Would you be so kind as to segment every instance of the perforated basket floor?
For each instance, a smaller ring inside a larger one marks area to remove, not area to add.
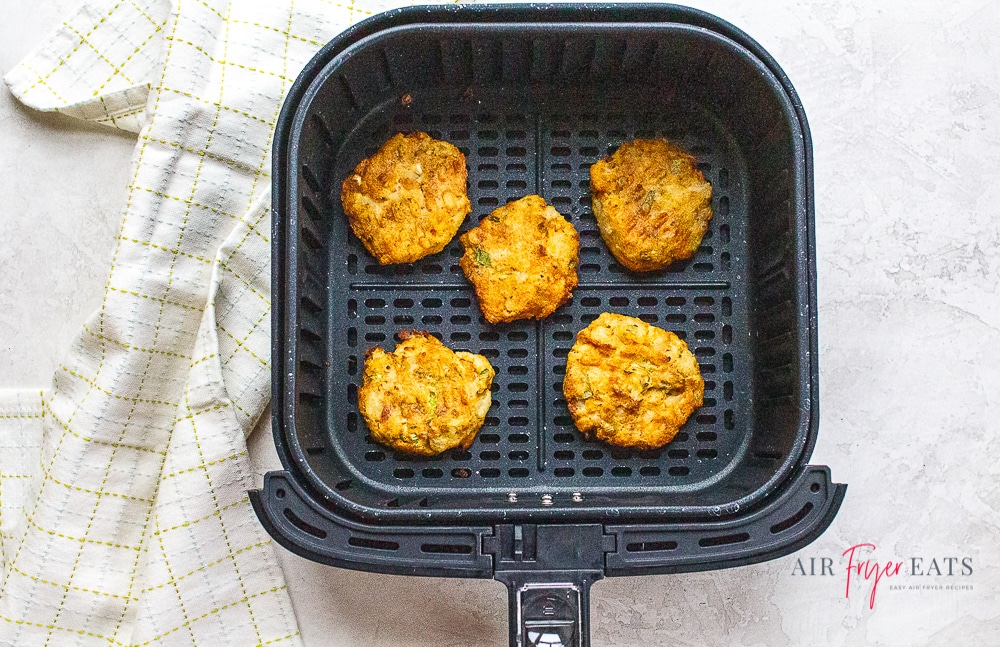
[[[331,372],[331,389],[350,403],[333,414],[330,427],[348,432],[331,437],[344,455],[365,457],[355,467],[374,482],[430,489],[493,486],[500,475],[508,477],[511,491],[544,485],[582,492],[595,487],[594,478],[609,474],[598,486],[601,490],[634,485],[678,486],[707,479],[735,456],[746,434],[749,389],[733,386],[749,384],[747,342],[733,339],[733,330],[749,330],[745,300],[733,290],[733,276],[745,276],[744,193],[740,160],[726,146],[726,133],[688,130],[675,113],[640,121],[634,116],[472,112],[476,103],[455,98],[422,97],[405,110],[388,107],[367,117],[344,148],[355,152],[339,158],[334,177],[347,177],[361,157],[372,154],[394,131],[422,130],[456,144],[466,156],[470,173],[469,197],[475,208],[461,230],[471,229],[496,206],[532,193],[542,195],[572,222],[581,236],[580,283],[571,302],[544,320],[493,326],[483,320],[472,288],[457,264],[463,248],[456,237],[444,252],[413,264],[380,267],[345,226],[346,218],[334,200],[331,239],[346,243],[330,249],[332,273],[346,288],[331,295],[338,322],[333,332],[334,362],[347,370]],[[661,451],[636,452],[584,441],[574,428],[561,390],[565,359],[577,332],[605,311],[627,314],[674,332],[687,341],[698,358],[706,383],[706,400],[677,438]],[[400,329],[428,330],[452,348],[486,355],[497,371],[491,410],[471,450],[446,453],[439,461],[415,460],[373,444],[355,408],[365,350],[377,344],[391,351]],[[696,257],[655,275],[633,275],[616,262],[601,239],[589,202],[589,166],[629,138],[667,136],[697,155],[702,172],[713,185],[713,220]],[[489,104],[511,106],[512,100],[491,96]]]
[[[295,171],[289,193],[292,254],[281,257],[295,292],[286,309],[281,334],[290,335],[291,371],[285,379],[295,398],[285,415],[287,443],[314,487],[334,505],[365,517],[414,519],[547,517],[724,513],[792,467],[810,428],[800,417],[810,388],[808,359],[807,274],[798,257],[807,246],[792,123],[782,120],[782,99],[762,76],[746,77],[753,65],[717,37],[677,25],[652,32],[494,28],[482,33],[443,26],[384,35],[330,65],[314,83],[295,125]],[[529,194],[540,194],[576,227],[581,237],[580,282],[571,301],[547,319],[492,326],[481,317],[474,291],[457,265],[462,249],[457,236],[444,251],[413,264],[380,267],[351,233],[339,201],[339,185],[355,166],[395,133],[417,131],[452,142],[467,156],[472,211],[460,231],[468,230],[499,205]],[[565,359],[577,333],[605,310],[630,315],[678,334],[696,354],[706,383],[705,402],[663,450],[638,452],[584,440],[574,427],[561,391]],[[489,415],[471,449],[417,460],[373,443],[356,406],[365,351],[376,344],[390,351],[406,329],[428,330],[453,349],[484,354],[497,370]],[[636,274],[621,268],[600,238],[589,200],[589,166],[629,139],[665,136],[694,154],[713,191],[713,219],[696,256],[658,273]],[[645,74],[656,83],[621,82]],[[690,70],[693,60],[703,64],[696,79]],[[731,76],[743,85],[718,87]]]

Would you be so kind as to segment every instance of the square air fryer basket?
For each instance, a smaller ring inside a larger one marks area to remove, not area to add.
[[[533,596],[568,612],[580,644],[586,644],[586,589],[600,576],[717,568],[776,557],[809,542],[831,523],[846,487],[830,483],[828,469],[806,465],[816,439],[818,416],[811,144],[804,112],[787,78],[767,53],[741,31],[708,14],[674,6],[521,6],[419,8],[390,12],[356,26],[330,43],[301,73],[284,106],[274,142],[273,294],[274,436],[285,471],[270,474],[252,501],[275,539],[308,558],[343,566],[388,572],[496,577],[511,586],[512,643],[530,644]],[[466,232],[497,206],[531,193],[541,195],[575,226],[581,237],[580,281],[571,301],[545,320],[492,325],[481,317],[474,291],[457,265],[462,248],[456,237],[444,251],[412,264],[380,267],[351,232],[339,201],[340,182],[394,133],[420,131],[456,144],[467,158],[472,212],[461,229]],[[561,388],[565,359],[577,333],[605,310],[630,315],[677,333],[696,354],[706,383],[705,403],[662,451],[630,451],[583,439],[574,429]],[[425,460],[399,454],[372,442],[356,407],[365,351],[376,344],[391,351],[400,330],[428,330],[450,347],[486,355],[496,369],[491,410],[472,447]],[[599,235],[589,199],[589,166],[632,138],[666,137],[690,151],[713,188],[713,219],[696,255],[661,272],[637,275],[618,265]],[[571,589],[551,589],[552,577],[570,582]]]

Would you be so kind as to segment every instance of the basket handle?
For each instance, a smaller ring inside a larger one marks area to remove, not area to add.
[[[604,577],[604,554],[613,548],[613,538],[605,536],[601,524],[557,525],[504,524],[497,526],[494,536],[483,538],[484,552],[493,555],[495,569],[494,578],[508,586],[510,647],[588,647],[590,643],[589,595],[591,584]]]
[[[510,647],[590,647],[589,594],[591,583],[601,577],[601,573],[567,572],[509,572],[497,574],[497,578],[508,586]]]

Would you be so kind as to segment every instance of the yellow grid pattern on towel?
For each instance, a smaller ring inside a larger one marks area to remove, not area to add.
[[[44,392],[0,391],[0,555],[7,556],[24,531],[22,509],[25,500],[33,485],[32,481],[39,473],[40,450],[41,446]],[[7,558],[3,563],[6,569]]]
[[[5,77],[13,93],[26,104],[140,132],[133,159],[134,170],[100,309],[91,317],[55,375],[51,392],[34,402],[27,417],[0,419],[0,439],[18,447],[19,464],[0,460],[0,525],[4,566],[0,612],[0,645],[300,644],[292,610],[270,542],[251,512],[245,491],[252,485],[244,440],[269,401],[269,145],[282,100],[297,72],[321,45],[351,23],[399,3],[307,0],[225,2],[214,0],[93,0],[65,22],[46,44]]]

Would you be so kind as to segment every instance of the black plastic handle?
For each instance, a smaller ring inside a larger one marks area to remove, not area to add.
[[[574,573],[570,580],[562,573],[541,574],[533,573],[524,577],[517,577],[510,574],[504,578],[509,592],[510,647],[588,647],[590,643],[589,610],[589,591],[593,578]]]
[[[614,538],[605,535],[602,524],[547,525],[525,524],[506,524],[497,526],[493,536],[483,538],[483,551],[493,556],[495,579],[504,583],[508,589],[510,637],[510,647],[589,647],[589,593],[592,583],[604,577],[604,554],[614,549]]]
[[[606,556],[605,574],[609,576],[663,574],[701,571],[743,566],[770,560],[795,552],[813,541],[827,529],[835,517],[846,494],[847,485],[833,482],[828,466],[809,465],[798,468],[784,486],[770,495],[763,505],[750,510],[721,511],[719,518],[696,521],[644,524],[609,524],[604,526],[604,532],[613,537],[616,550]]]
[[[334,512],[287,471],[266,473],[263,489],[248,493],[263,526],[279,544],[307,559],[344,568],[398,574],[455,577],[493,578],[507,585],[509,596],[510,647],[589,647],[589,594],[592,583],[606,576],[688,572],[740,566],[773,559],[798,550],[818,537],[832,522],[846,494],[846,485],[832,482],[828,467],[806,466],[798,469],[788,483],[770,496],[764,506],[744,511],[728,510],[717,519],[668,523],[624,524],[545,524],[509,523],[487,526],[382,526],[348,518]]]
[[[265,474],[263,489],[249,491],[250,501],[261,523],[274,540],[290,551],[306,559],[333,566],[363,571],[426,576],[488,578],[493,576],[492,557],[481,552],[482,536],[494,534],[493,526],[375,526],[337,514],[324,506],[322,500],[303,488],[294,475],[283,470]]]

